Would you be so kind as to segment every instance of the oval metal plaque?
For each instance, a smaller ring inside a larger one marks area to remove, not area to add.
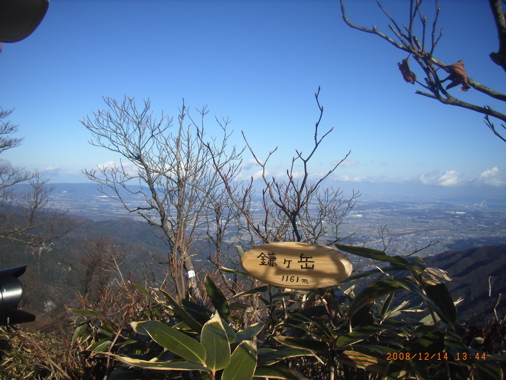
[[[244,253],[241,259],[241,264],[244,270],[253,277],[263,282],[279,287],[297,289],[310,289],[326,287],[338,284],[349,276],[352,271],[352,264],[346,256],[336,249],[327,246],[293,242],[280,242],[260,245]]]

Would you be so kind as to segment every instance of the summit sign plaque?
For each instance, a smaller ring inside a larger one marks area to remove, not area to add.
[[[241,259],[241,264],[244,270],[253,277],[263,282],[279,287],[297,289],[315,289],[335,285],[348,278],[352,271],[352,264],[346,256],[336,249],[327,246],[293,242],[281,242],[260,245],[244,253]]]

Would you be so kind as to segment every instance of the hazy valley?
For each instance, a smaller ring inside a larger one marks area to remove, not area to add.
[[[388,241],[387,253],[404,255],[430,245],[418,254],[425,256],[434,255],[426,260],[430,266],[441,267],[449,272],[455,281],[448,286],[458,295],[466,298],[465,309],[470,310],[469,301],[480,310],[489,312],[497,300],[497,291],[506,291],[506,278],[501,274],[506,266],[506,208],[487,206],[483,203],[467,203],[432,201],[368,201],[359,199],[356,206],[341,225],[340,236],[354,235],[345,244],[360,245],[383,250]],[[84,243],[104,238],[119,252],[118,263],[123,273],[133,281],[157,286],[165,275],[163,262],[167,255],[167,246],[156,234],[157,230],[134,215],[129,215],[119,203],[99,193],[94,184],[55,184],[50,207],[69,211],[65,222],[71,224],[71,232],[44,249],[35,249],[6,242],[0,245],[0,267],[5,268],[25,264],[29,265],[27,273],[22,280],[25,286],[24,302],[27,309],[47,313],[53,312],[68,304],[79,287],[79,265],[76,260],[83,248]],[[194,263],[201,269],[209,268],[208,256],[212,255],[212,247],[202,243]],[[235,235],[232,229],[227,236],[228,242],[232,243]],[[32,296],[43,289],[44,297]],[[469,286],[471,277],[477,285],[473,288]],[[135,205],[135,196],[127,200]],[[487,296],[493,283],[493,295]],[[462,314],[469,318],[471,311]],[[201,235],[205,237],[205,230],[200,230]]]

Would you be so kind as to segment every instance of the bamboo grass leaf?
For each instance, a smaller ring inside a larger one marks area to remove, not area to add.
[[[157,343],[168,350],[181,357],[189,361],[201,364],[205,364],[206,354],[205,348],[197,341],[176,329],[170,327],[159,321],[148,321],[144,322],[132,322],[133,329],[138,333],[143,334],[147,334]]]
[[[221,380],[250,380],[254,374],[257,364],[257,356],[256,343],[250,340],[245,340],[239,344],[231,355],[230,364],[224,369]]]
[[[214,373],[218,370],[225,368],[230,362],[230,345],[228,337],[219,314],[217,313],[202,327],[201,342],[202,345],[205,349],[207,354],[205,363],[208,368]]]

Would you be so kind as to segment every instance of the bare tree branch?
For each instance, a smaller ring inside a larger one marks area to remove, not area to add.
[[[220,176],[212,169],[210,153],[202,141],[205,134],[204,122],[207,112],[205,107],[199,110],[200,121],[196,122],[189,116],[188,109],[183,100],[177,120],[177,125],[173,126],[173,119],[167,117],[162,113],[159,118],[154,118],[149,99],[144,102],[142,108],[138,109],[134,99],[126,97],[121,104],[110,98],[104,98],[108,110],[95,112],[93,118],[87,117],[81,123],[94,135],[91,144],[118,154],[125,160],[108,167],[100,167],[84,171],[88,178],[95,182],[101,192],[121,203],[128,212],[138,215],[151,225],[157,227],[162,231],[169,248],[167,263],[179,298],[185,295],[186,282],[197,299],[201,298],[193,260],[196,250],[195,243],[200,235],[204,233],[201,229],[213,211],[213,199],[220,190],[221,183]],[[226,146],[230,134],[227,130],[228,120],[220,124],[222,131],[222,137],[213,140],[219,168],[234,167],[236,161],[240,159],[240,154],[233,149],[230,156],[226,156]],[[140,201],[133,203],[126,195],[135,195]]]
[[[489,0],[490,5],[492,13],[496,26],[498,34],[499,44],[499,50],[496,52],[492,52],[490,56],[494,63],[500,66],[506,71],[506,19],[504,9],[501,0]]]
[[[463,61],[450,65],[446,64],[434,57],[435,49],[443,34],[443,30],[438,31],[437,25],[441,10],[437,0],[434,1],[435,7],[435,14],[432,24],[431,31],[430,46],[428,46],[426,35],[428,19],[423,13],[421,7],[422,2],[418,0],[410,0],[410,8],[408,24],[401,28],[398,22],[388,12],[378,0],[377,4],[390,22],[389,28],[394,38],[381,31],[375,26],[369,28],[355,24],[347,16],[345,5],[345,0],[340,0],[342,18],[349,27],[364,32],[378,36],[396,48],[405,52],[412,56],[425,75],[425,83],[416,80],[416,75],[408,68],[407,57],[403,62],[398,64],[406,81],[416,83],[425,89],[415,91],[420,95],[437,100],[443,104],[455,106],[485,115],[485,124],[502,140],[506,142],[506,137],[494,125],[490,118],[492,117],[501,121],[506,121],[506,114],[490,107],[470,103],[462,100],[450,94],[447,90],[457,85],[462,84],[461,90],[466,91],[471,87],[491,98],[506,102],[506,95],[492,89],[469,77],[464,69]],[[491,54],[491,58],[506,70],[506,27],[503,7],[500,0],[489,0],[498,31],[500,44],[499,52]],[[448,78],[442,79],[438,76],[441,71],[449,74]],[[421,26],[421,34],[416,36],[415,31],[417,25]],[[452,81],[445,89],[442,83],[448,80]],[[459,71],[454,70],[458,65]]]
[[[332,188],[322,189],[323,181],[329,177],[349,155],[349,153],[330,168],[325,174],[314,181],[310,180],[309,164],[323,141],[332,132],[332,128],[321,135],[319,130],[324,108],[320,105],[319,98],[320,88],[314,96],[320,113],[314,127],[313,144],[309,153],[305,155],[297,149],[286,172],[286,179],[281,181],[274,177],[269,177],[267,166],[277,148],[270,151],[263,161],[259,158],[243,133],[246,145],[260,169],[263,186],[261,193],[261,202],[262,210],[251,210],[251,202],[253,191],[253,178],[247,187],[243,189],[243,197],[232,194],[231,190],[232,180],[215,164],[215,168],[220,175],[232,200],[244,219],[244,227],[252,236],[252,241],[259,240],[265,243],[280,241],[302,241],[316,244],[325,237],[336,240],[338,235],[338,228],[344,217],[353,207],[359,194],[355,193],[348,199],[343,198],[340,191]],[[300,175],[296,171],[300,166],[302,171]]]
[[[61,219],[66,213],[48,209],[48,204],[52,188],[47,185],[47,180],[40,173],[14,167],[9,162],[0,162],[0,220],[0,238],[22,243],[34,247],[41,247],[60,237],[69,231],[70,225],[64,226]],[[13,110],[5,111],[0,108],[0,153],[18,146],[22,143],[22,138],[12,138],[11,134],[17,132],[18,127],[9,121],[3,120],[12,114]]]

